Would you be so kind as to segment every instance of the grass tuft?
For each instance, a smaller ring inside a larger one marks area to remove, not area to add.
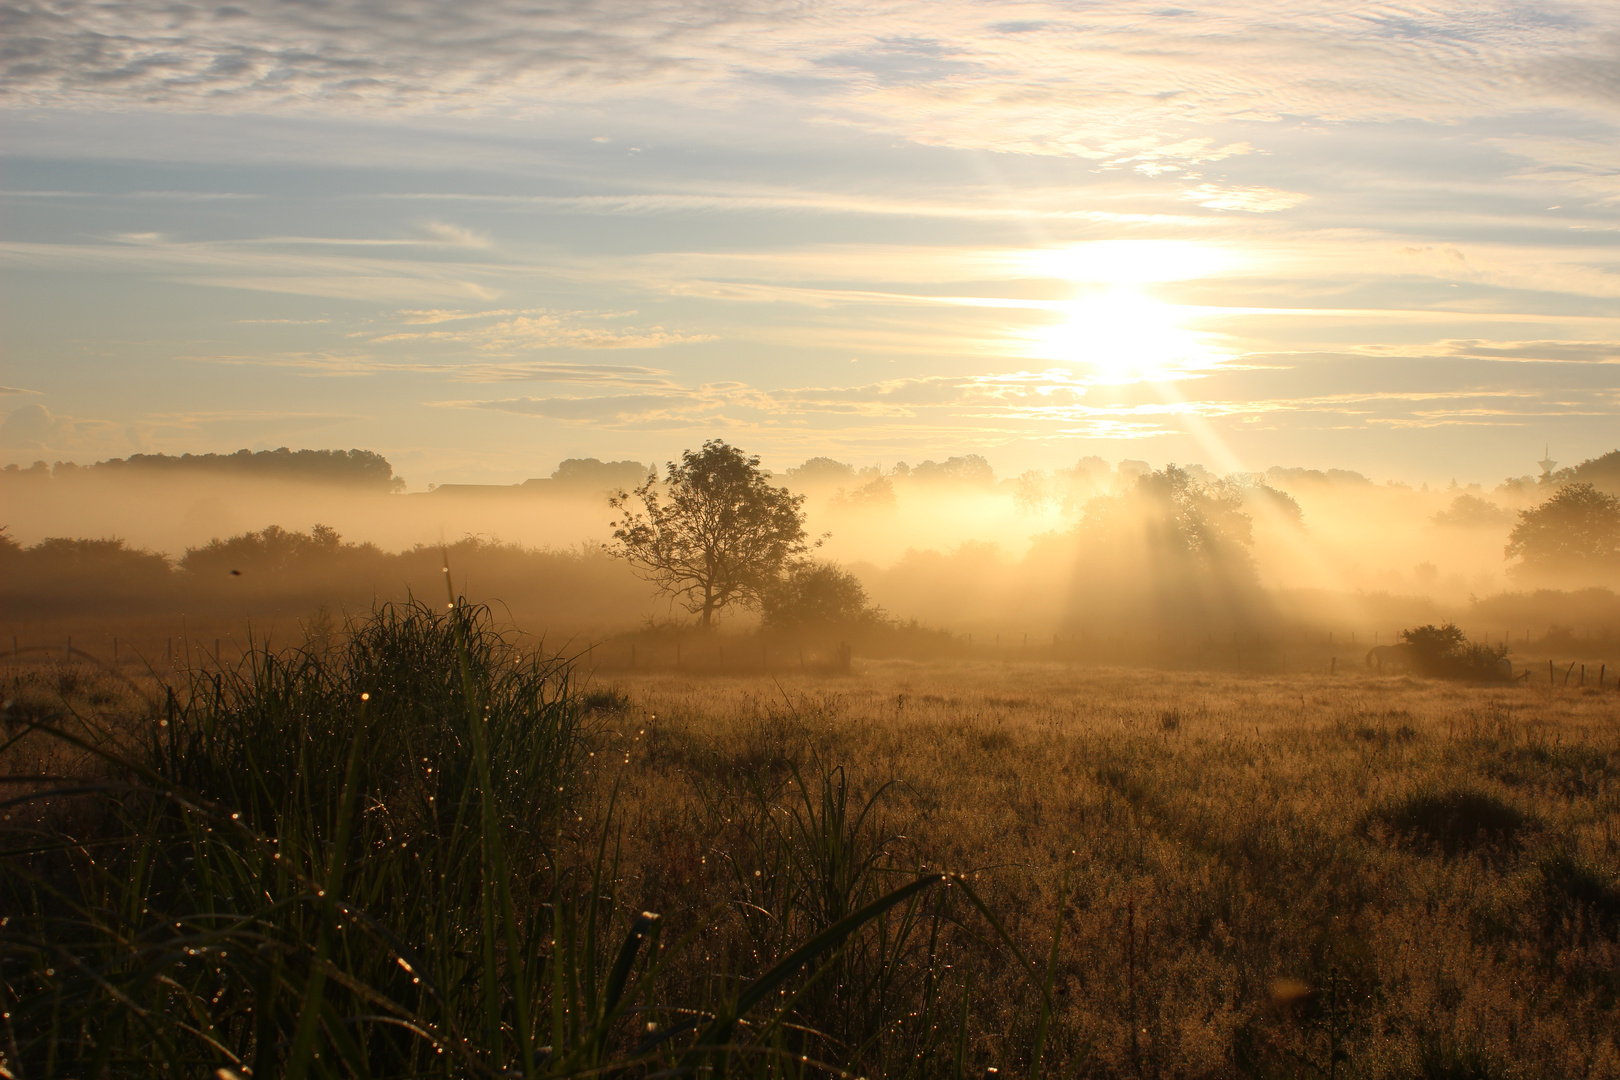
[[[609,714],[623,713],[631,708],[632,702],[629,695],[615,687],[605,687],[586,691],[579,697],[579,706],[582,711]]]

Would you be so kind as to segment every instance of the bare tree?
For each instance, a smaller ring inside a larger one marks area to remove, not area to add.
[[[698,616],[701,628],[709,629],[718,615],[733,605],[758,606],[789,561],[808,551],[802,508],[804,498],[771,484],[755,456],[749,456],[721,440],[709,440],[698,451],[684,450],[680,463],[669,462],[662,492],[655,473],[633,491],[618,490],[608,502],[621,516],[613,522],[612,553],[629,561],[639,574]]]

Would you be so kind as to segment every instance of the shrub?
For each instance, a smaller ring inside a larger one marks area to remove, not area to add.
[[[1452,623],[1439,626],[1430,624],[1399,632],[1412,664],[1421,673],[1436,677],[1490,681],[1506,679],[1511,674],[1506,659],[1507,645],[1489,646],[1468,641],[1462,631]]]
[[[1543,928],[1552,934],[1564,927],[1583,928],[1600,936],[1613,937],[1620,933],[1620,882],[1567,852],[1558,852],[1544,858],[1539,865],[1542,880]]]
[[[830,562],[804,560],[790,565],[777,581],[765,592],[762,613],[763,624],[769,629],[818,629],[847,628],[878,623],[883,619],[882,611],[871,605],[864,588],[855,575]]]
[[[632,703],[630,697],[622,691],[613,687],[604,687],[585,692],[579,699],[579,704],[582,711],[604,713],[619,713],[629,709]]]
[[[1400,841],[1437,850],[1449,857],[1487,846],[1506,846],[1514,844],[1522,830],[1534,823],[1528,815],[1493,795],[1473,788],[1459,787],[1439,791],[1421,790],[1395,800],[1371,812],[1363,822],[1364,830],[1379,822]]]

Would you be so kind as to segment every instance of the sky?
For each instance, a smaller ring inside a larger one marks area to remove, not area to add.
[[[1493,483],[1532,472],[1545,452],[1566,465],[1620,447],[1620,4],[1543,2],[1255,3],[780,1],[284,0],[216,4],[13,0],[0,4],[0,464],[285,446],[377,449],[410,483],[509,482],[546,474],[567,456],[662,461],[709,438],[726,438],[778,470],[820,454],[866,466],[979,452],[1004,475],[1071,464],[1085,454],[1253,472],[1273,465],[1354,468],[1378,479]]]

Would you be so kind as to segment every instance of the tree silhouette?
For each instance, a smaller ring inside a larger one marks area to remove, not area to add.
[[[1620,498],[1604,493],[1588,482],[1564,485],[1540,506],[1521,512],[1505,549],[1506,557],[1521,559],[1519,570],[1546,572],[1620,569]]]
[[[608,502],[621,516],[613,522],[612,554],[626,559],[641,576],[675,598],[708,630],[718,615],[731,605],[758,606],[790,560],[808,550],[801,507],[804,499],[770,483],[757,458],[719,440],[709,440],[698,451],[684,450],[680,463],[669,462],[662,493],[655,475],[632,491],[618,490]]]
[[[1173,465],[1138,476],[1127,491],[1089,499],[1080,521],[1068,535],[1073,566],[1071,584],[1073,609],[1089,620],[1115,619],[1130,623],[1152,623],[1165,629],[1246,624],[1267,603],[1258,582],[1251,553],[1252,521],[1244,510],[1241,490],[1225,481],[1199,482],[1187,471]]]

